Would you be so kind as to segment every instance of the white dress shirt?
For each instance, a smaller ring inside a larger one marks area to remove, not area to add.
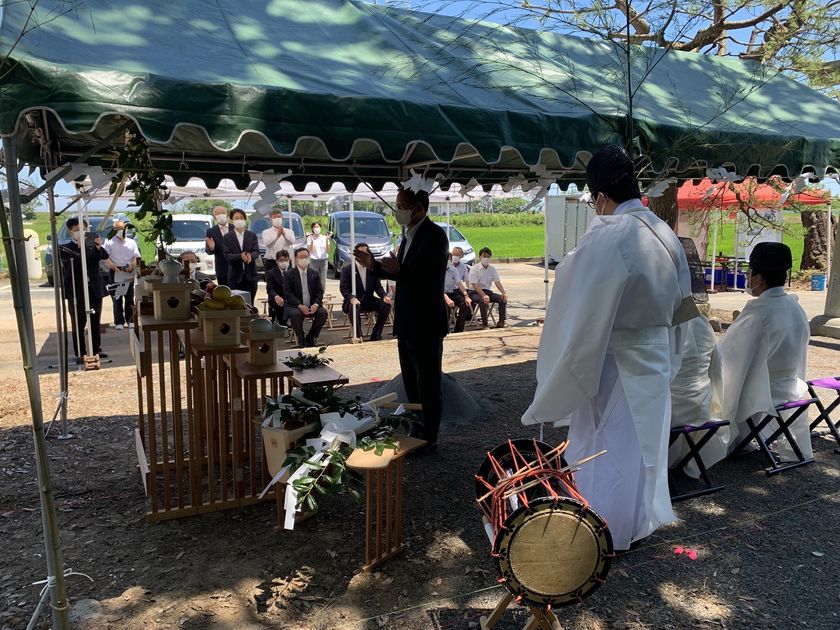
[[[266,260],[275,260],[278,253],[282,250],[286,250],[289,254],[290,259],[294,261],[294,247],[295,239],[294,232],[290,229],[286,228],[282,228],[282,234],[279,234],[276,228],[272,226],[262,231],[262,236],[263,242],[266,248],[265,257]]]
[[[460,284],[461,280],[459,272],[457,268],[453,266],[448,266],[445,273],[444,288],[444,293],[454,293],[460,290]]]
[[[452,267],[458,274],[459,280],[466,283],[468,279],[469,267],[464,263],[459,261],[457,265],[453,263]]]
[[[244,230],[241,232],[235,230],[235,234],[239,244],[241,252],[244,252]]]
[[[368,270],[357,262],[355,264],[356,269],[358,272],[361,279],[362,289],[363,291],[366,290]]]
[[[311,307],[311,298],[308,285],[308,281],[307,270],[297,267],[301,278],[302,294],[302,304],[307,307]]]
[[[140,252],[137,244],[135,240],[128,237],[121,239],[115,237],[106,241],[104,247],[108,253],[111,261],[118,267],[124,267],[133,263],[136,259],[140,257]]]
[[[492,290],[492,282],[500,282],[500,277],[495,267],[491,264],[485,268],[482,264],[478,263],[470,267],[469,276],[469,281],[470,285],[477,284],[484,290]]]
[[[327,239],[323,234],[316,236],[314,234],[309,237],[309,242],[310,258],[314,260],[326,260],[328,256],[327,245]]]

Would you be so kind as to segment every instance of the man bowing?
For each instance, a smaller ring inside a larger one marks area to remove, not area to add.
[[[555,284],[540,342],[535,397],[522,419],[524,424],[555,422],[569,426],[567,460],[571,463],[605,449],[607,453],[582,466],[575,478],[579,491],[608,522],[616,550],[628,550],[631,543],[649,535],[661,525],[675,520],[670,500],[667,473],[671,406],[670,381],[676,371],[674,326],[697,313],[692,300],[688,265],[681,245],[670,227],[642,205],[639,187],[629,155],[617,145],[608,145],[593,156],[587,167],[587,182],[597,214],[576,249],[568,254],[556,271]]]

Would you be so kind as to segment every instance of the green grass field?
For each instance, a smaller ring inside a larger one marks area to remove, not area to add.
[[[543,227],[539,225],[522,225],[518,226],[490,227],[459,227],[460,231],[464,234],[474,248],[477,256],[479,250],[483,247],[490,247],[494,258],[525,258],[542,256],[544,246]]]

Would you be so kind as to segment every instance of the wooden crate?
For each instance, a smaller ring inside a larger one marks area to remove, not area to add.
[[[183,321],[191,318],[190,292],[198,285],[193,281],[188,281],[176,283],[164,283],[160,281],[151,282],[153,298],[153,314],[156,319],[164,321]]]
[[[249,312],[245,309],[237,309],[233,310],[198,310],[198,318],[203,334],[203,343],[209,346],[222,346],[235,347],[241,345],[241,328],[242,318],[248,316]]]

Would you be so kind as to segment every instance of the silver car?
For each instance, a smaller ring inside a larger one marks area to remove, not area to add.
[[[437,222],[435,223],[447,232],[449,243],[449,251],[451,252],[454,247],[459,247],[463,250],[464,254],[462,261],[466,264],[471,266],[475,262],[476,254],[472,246],[466,238],[456,227],[444,222]],[[395,251],[398,250],[401,240],[401,235],[399,235],[395,247]]]

